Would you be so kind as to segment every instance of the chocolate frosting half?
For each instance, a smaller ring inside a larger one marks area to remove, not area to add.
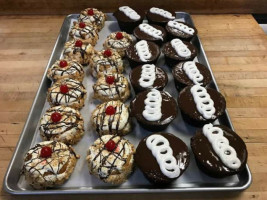
[[[152,22],[166,23],[172,19],[170,19],[166,18],[158,14],[152,13],[150,11],[150,9],[149,9],[146,15],[147,19]],[[170,11],[168,12],[172,13],[172,16],[176,16],[175,12]]]
[[[178,178],[170,178],[166,176],[162,173],[158,163],[151,150],[147,147],[146,142],[146,140],[149,136],[143,139],[142,139],[138,146],[136,150],[135,159],[137,165],[143,173],[149,180],[150,181],[155,184],[166,184]],[[169,142],[170,147],[173,151],[173,156],[177,159],[177,163],[180,164],[180,173],[180,177],[187,168],[189,164],[190,156],[188,149],[186,145],[182,140],[175,136],[169,133],[154,133],[165,137]]]
[[[116,18],[118,21],[125,22],[131,22],[142,21],[144,19],[145,15],[144,11],[143,10],[132,7],[130,7],[134,10],[140,15],[140,19],[138,20],[134,20],[125,15],[124,12],[120,11],[119,9],[114,12],[113,14]]]
[[[239,158],[241,162],[241,166],[237,170],[231,169],[225,166],[213,149],[212,145],[211,144],[207,138],[203,133],[202,129],[197,130],[196,134],[195,136],[191,138],[191,147],[194,154],[197,162],[201,167],[201,169],[209,175],[217,177],[222,177],[235,174],[241,171],[245,167],[247,160],[247,151],[246,146],[243,140],[233,131],[227,127],[225,126],[219,125],[215,125],[215,127],[220,127],[223,131],[223,136],[227,138],[229,141],[229,145],[233,147],[237,153],[237,157]]]
[[[191,118],[198,121],[203,122],[208,121],[210,120],[205,119],[202,115],[198,110],[192,94],[190,90],[192,86],[186,86],[180,93],[178,99],[178,105],[182,112]],[[214,114],[215,118],[215,119],[211,120],[213,121],[224,113],[226,108],[226,103],[225,99],[222,95],[222,94],[215,90],[210,88],[206,88],[207,90],[207,92],[210,96],[214,103],[215,110],[216,110]]]
[[[126,49],[126,56],[130,59],[135,61],[136,62],[142,63],[144,61],[141,61],[137,53],[135,46],[136,43],[132,44]],[[149,58],[147,62],[153,61],[157,59],[160,53],[160,49],[159,49],[158,45],[155,44],[155,43],[147,41],[149,49],[152,55],[150,59]]]
[[[196,57],[197,53],[197,48],[189,42],[183,41],[183,42],[191,52],[191,56],[189,57],[182,57],[178,55],[176,51],[172,46],[170,42],[165,43],[162,50],[163,54],[168,57],[176,60],[182,61],[191,60]]]
[[[154,88],[160,90],[161,90],[167,85],[168,81],[168,77],[165,71],[162,69],[158,67],[155,67],[155,72],[156,78],[152,86],[147,88],[142,87],[139,82],[139,80],[141,77],[142,70],[142,66],[138,66],[133,69],[129,75],[130,80],[132,85],[136,92],[138,92]]]
[[[188,86],[189,85],[194,85],[193,81],[188,77],[186,73],[183,69],[184,63],[186,62],[182,62],[178,64],[173,68],[172,73],[175,80],[176,81],[183,84]],[[205,66],[197,62],[195,62],[195,64],[201,75],[202,73],[203,77],[203,80],[201,81],[202,85],[201,86],[205,87],[206,85],[210,83],[212,79],[211,74],[208,68]]]
[[[144,102],[147,97],[147,95],[150,91],[151,90],[147,90],[136,95],[135,99],[132,100],[130,105],[131,115],[135,117],[136,117],[137,121],[141,121],[142,124],[153,125],[155,126],[168,124],[176,118],[177,114],[177,104],[175,100],[169,93],[162,91],[160,91],[162,98],[162,103],[161,108],[162,116],[160,120],[154,121],[149,121],[144,118],[142,114],[145,108],[145,102]]]
[[[177,37],[183,39],[188,39],[194,37],[196,34],[197,36],[197,29],[194,27],[186,23],[182,22],[179,21],[179,23],[183,24],[189,27],[190,28],[194,29],[194,31],[193,35],[191,35],[182,31],[181,31],[177,29],[171,28],[173,27],[168,26],[168,23],[165,28],[167,32],[168,33],[175,37]]]
[[[140,40],[145,40],[154,42],[157,41],[163,41],[160,39],[152,37],[154,36],[149,35],[141,30],[138,25],[134,30],[134,32],[133,33],[136,38]],[[160,26],[156,25],[148,24],[151,26],[152,26],[157,29],[161,31],[162,33],[161,38],[162,36],[164,42],[166,39],[166,32],[164,28]]]

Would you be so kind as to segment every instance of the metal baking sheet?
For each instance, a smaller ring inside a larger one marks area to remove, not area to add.
[[[53,194],[70,194],[93,193],[128,193],[183,192],[206,191],[238,191],[246,189],[251,183],[252,179],[248,165],[240,174],[221,179],[217,179],[209,177],[200,171],[197,167],[190,146],[190,139],[195,133],[196,128],[185,123],[181,117],[180,113],[167,129],[166,131],[175,135],[182,139],[187,145],[191,152],[190,165],[183,175],[166,188],[159,188],[150,184],[142,174],[140,170],[136,169],[132,175],[124,184],[117,186],[105,183],[89,174],[85,158],[88,147],[96,140],[98,136],[90,127],[89,120],[92,111],[99,102],[92,99],[93,93],[92,86],[95,80],[89,73],[88,67],[85,68],[86,74],[83,82],[88,92],[85,107],[80,110],[85,120],[85,135],[79,143],[73,146],[77,153],[82,156],[78,161],[74,171],[69,180],[61,186],[53,189],[43,190],[34,190],[27,184],[24,178],[20,173],[23,165],[23,158],[28,149],[37,143],[42,141],[39,135],[39,119],[49,107],[46,97],[46,93],[52,82],[46,76],[47,70],[57,59],[61,58],[64,44],[68,39],[68,33],[73,21],[77,20],[78,14],[72,14],[66,17],[63,24],[41,82],[24,128],[22,132],[12,159],[7,170],[4,180],[4,187],[6,191],[12,194],[22,195]],[[106,37],[112,32],[120,30],[116,21],[112,14],[107,14],[108,18],[104,27],[99,34],[99,40],[96,46],[97,51],[102,49],[102,45]],[[126,137],[136,148],[141,139],[151,133],[143,129],[134,120],[135,126],[134,130]],[[170,68],[165,65],[163,55],[161,55],[158,61],[157,65],[161,67],[167,72],[169,80],[166,90],[177,100],[178,93],[175,88]],[[211,70],[199,38],[196,36],[192,42],[199,50],[198,56],[195,60],[205,65]],[[225,125],[233,129],[227,110],[215,123]],[[176,19],[194,25],[189,13],[180,12],[176,12]],[[213,81],[209,86],[219,90],[213,76]],[[127,66],[125,74],[127,78],[131,67]],[[135,92],[132,90],[132,98]],[[124,64],[128,65],[127,60]],[[129,104],[128,100],[125,104]]]

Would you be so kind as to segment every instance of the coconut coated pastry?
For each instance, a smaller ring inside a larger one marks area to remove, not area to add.
[[[54,83],[48,90],[48,92],[47,99],[51,107],[52,106],[63,105],[72,107],[73,108],[79,109],[83,107],[86,96],[86,90],[82,83],[76,80],[70,79],[60,79],[60,80]]]
[[[95,110],[92,112],[91,121],[93,127],[100,136],[109,134],[118,135],[125,135],[130,132],[131,128],[129,112],[128,107],[120,101],[110,101],[101,104],[97,106]]]
[[[95,176],[103,181],[107,183],[116,184],[121,184],[126,181],[128,177],[132,172],[133,168],[135,148],[129,141],[118,136],[110,135],[104,135],[96,140],[93,145],[89,147],[87,159],[90,174]]]
[[[74,109],[70,107],[60,106],[55,106],[57,107],[52,107],[48,109],[41,119],[40,122],[40,134],[43,140],[46,141],[51,141],[56,140],[54,141],[62,142],[68,144],[74,144],[78,142],[80,140],[84,133],[84,121],[79,111]]]
[[[67,180],[68,180],[74,169],[76,164],[77,159],[79,156],[74,152],[73,148],[63,143],[54,141],[46,141],[37,144],[27,152],[24,159],[23,172],[27,181],[33,188],[38,189],[44,189],[61,185]]]
[[[127,79],[124,75],[120,74],[108,74],[110,75],[101,76],[93,86],[94,94],[94,98],[99,99],[102,101],[119,100],[123,102],[124,102],[129,98],[130,94],[130,87]]]
[[[74,79],[80,81],[82,81],[84,77],[84,73],[83,66],[76,61],[74,60],[58,60],[48,69],[47,76],[47,77],[53,81],[58,81],[56,80],[67,78]]]

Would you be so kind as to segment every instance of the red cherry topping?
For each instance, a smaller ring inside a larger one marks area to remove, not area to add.
[[[55,113],[52,113],[51,117],[52,121],[56,123],[57,121],[58,123],[61,119],[61,114],[57,112],[53,112]]]
[[[67,66],[68,64],[66,60],[61,60],[60,63],[60,67],[63,68]]]
[[[113,76],[107,76],[106,79],[106,83],[111,84],[113,84],[115,80],[115,77]]]
[[[109,140],[105,145],[105,147],[108,151],[112,151],[116,148],[116,144],[113,140]]]
[[[118,40],[123,39],[123,34],[121,32],[117,32],[116,35],[116,37]]]
[[[67,85],[64,84],[60,86],[60,91],[63,95],[64,94],[68,93],[69,89]]]
[[[41,157],[46,158],[50,157],[52,154],[52,149],[50,147],[46,146],[42,147],[41,151],[41,155],[40,153]]]
[[[87,11],[88,15],[93,16],[94,14],[94,12],[92,8]]]
[[[85,28],[86,24],[84,22],[80,22],[79,25],[80,28]]]
[[[110,57],[112,54],[112,52],[108,49],[104,51],[103,55],[107,57]]]
[[[81,47],[83,44],[84,43],[80,40],[77,40],[75,43],[76,48],[77,47]]]
[[[116,109],[112,106],[108,106],[105,111],[107,115],[114,115],[116,111]]]

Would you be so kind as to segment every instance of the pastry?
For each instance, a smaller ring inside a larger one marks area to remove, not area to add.
[[[146,64],[155,64],[160,54],[160,50],[158,46],[155,43],[143,40],[142,40],[138,42],[130,45],[126,50],[126,56],[128,60],[131,67],[133,68],[139,65]]]
[[[71,60],[75,60],[79,62],[80,64],[84,65],[88,65],[90,59],[92,55],[95,51],[92,45],[88,43],[85,43],[80,40],[71,40],[67,42],[66,42],[64,47],[63,56],[68,59]]]
[[[110,34],[104,42],[103,47],[104,45],[104,49],[109,49],[116,50],[122,58],[125,56],[125,51],[128,46],[133,43],[133,39],[132,39],[131,35],[130,35],[125,32],[114,32]]]
[[[175,14],[176,13],[172,12],[158,8],[154,7],[153,7],[149,9],[146,15],[146,17],[147,19],[150,24],[154,24],[159,25],[165,27],[168,21],[176,19],[175,18]]]
[[[181,62],[175,66],[172,70],[172,72],[176,87],[179,92],[182,89],[187,86],[191,86],[196,84],[200,85],[204,87],[209,84],[212,80],[212,77],[210,72],[208,68],[205,66],[197,62],[189,61],[185,61],[187,62]]]
[[[121,30],[126,32],[130,34],[132,33],[135,27],[142,23],[143,19],[144,19],[145,15],[144,11],[138,10],[139,9],[134,9],[128,6],[121,6],[123,7],[119,7],[117,11],[115,11],[113,15],[115,16],[118,22],[119,26]]]
[[[97,41],[99,38],[97,28],[96,26],[90,23],[82,22],[73,22],[73,26],[72,26],[70,31],[69,34],[70,37],[75,40],[80,40],[84,43],[88,43],[94,46],[96,45]]]
[[[182,41],[179,39],[174,39],[170,41],[172,42],[168,42],[163,45],[162,53],[165,55],[165,60],[166,64],[170,67],[173,67],[180,62],[185,61],[192,61],[197,55],[197,50],[195,46],[188,42]]]
[[[169,21],[166,26],[165,28],[168,34],[169,41],[175,38],[178,38],[185,41],[190,41],[193,37],[197,35],[197,29],[194,27],[186,23],[177,21]]]
[[[97,132],[100,136],[109,134],[122,136],[128,134],[131,130],[130,118],[129,113],[128,107],[120,101],[111,101],[100,104],[96,108],[93,112],[92,111],[91,121],[93,129]]]
[[[62,142],[68,144],[74,144],[78,142],[84,134],[84,122],[82,117],[79,111],[74,109],[70,107],[60,106],[56,106],[48,109],[41,119],[40,122],[40,129],[39,127],[41,138],[45,141],[55,141]]]
[[[124,75],[120,74],[108,74],[97,79],[97,81],[93,86],[94,94],[94,98],[99,99],[104,102],[106,101],[115,100],[119,100],[123,102],[124,102],[129,98],[130,94],[130,87],[127,79]]]
[[[84,102],[86,97],[86,90],[82,83],[76,80],[70,79],[60,79],[51,86],[48,90],[48,92],[47,99],[50,105],[50,106],[54,106],[61,105],[69,106],[76,109],[80,109],[84,106]]]
[[[87,158],[90,175],[91,174],[95,176],[104,182],[114,184],[121,184],[127,180],[128,176],[132,173],[133,169],[134,157],[135,149],[133,145],[129,141],[118,136],[110,135],[104,135],[97,139],[94,144],[89,147]]]
[[[197,165],[202,171],[208,175],[213,177],[220,178],[236,174],[240,172],[245,168],[247,160],[248,153],[244,141],[233,131],[226,126],[218,125],[207,124],[201,129],[197,130],[196,135],[191,138],[191,148],[194,154],[196,161]]]
[[[63,143],[54,141],[46,141],[37,144],[27,152],[24,161],[23,169],[22,171],[25,176],[26,180],[33,188],[38,189],[44,189],[61,185],[67,180],[68,180],[74,169],[76,164],[77,159],[79,156],[74,152],[73,148]]]
[[[140,125],[145,129],[149,131],[160,131],[166,129],[169,124],[176,118],[177,114],[177,104],[174,98],[167,92],[161,91],[155,89],[151,89],[140,93],[136,95],[135,99],[133,99],[130,105],[131,115],[135,117]]]
[[[219,92],[214,89],[209,88],[205,88],[199,85],[192,86],[188,86],[183,89],[179,94],[178,100],[178,104],[182,114],[184,120],[191,124],[195,126],[201,126],[206,123],[210,123],[216,120],[216,119],[224,114],[226,107],[226,102],[224,97]]]
[[[81,22],[90,23],[96,26],[99,32],[102,28],[103,28],[107,17],[106,16],[104,13],[95,8],[87,8],[81,12],[79,16],[78,21]]]
[[[155,133],[141,140],[136,150],[135,159],[137,165],[144,175],[151,183],[159,185],[165,185],[170,183],[178,178],[182,175],[189,165],[190,157],[189,151],[185,143],[180,139],[169,133]]]
[[[90,71],[93,77],[97,78],[104,75],[117,73],[121,74],[124,70],[123,62],[120,55],[115,51],[113,50],[108,49],[106,50],[97,51],[91,58],[90,61]]]
[[[153,64],[145,64],[140,66],[136,67],[130,72],[129,76],[131,84],[135,91],[135,93],[137,93],[154,88],[158,90],[163,90],[166,85],[167,85],[168,81],[168,77],[165,71],[161,68],[157,67]]]
[[[47,76],[47,77],[53,81],[58,81],[56,80],[67,78],[74,79],[80,81],[82,81],[84,77],[84,73],[83,66],[76,61],[74,60],[58,60],[48,69]]]
[[[139,40],[144,40],[154,42],[159,45],[163,45],[161,44],[166,41],[166,32],[164,28],[160,26],[156,25],[154,25],[146,24],[142,23],[134,29],[133,33],[135,37]]]

